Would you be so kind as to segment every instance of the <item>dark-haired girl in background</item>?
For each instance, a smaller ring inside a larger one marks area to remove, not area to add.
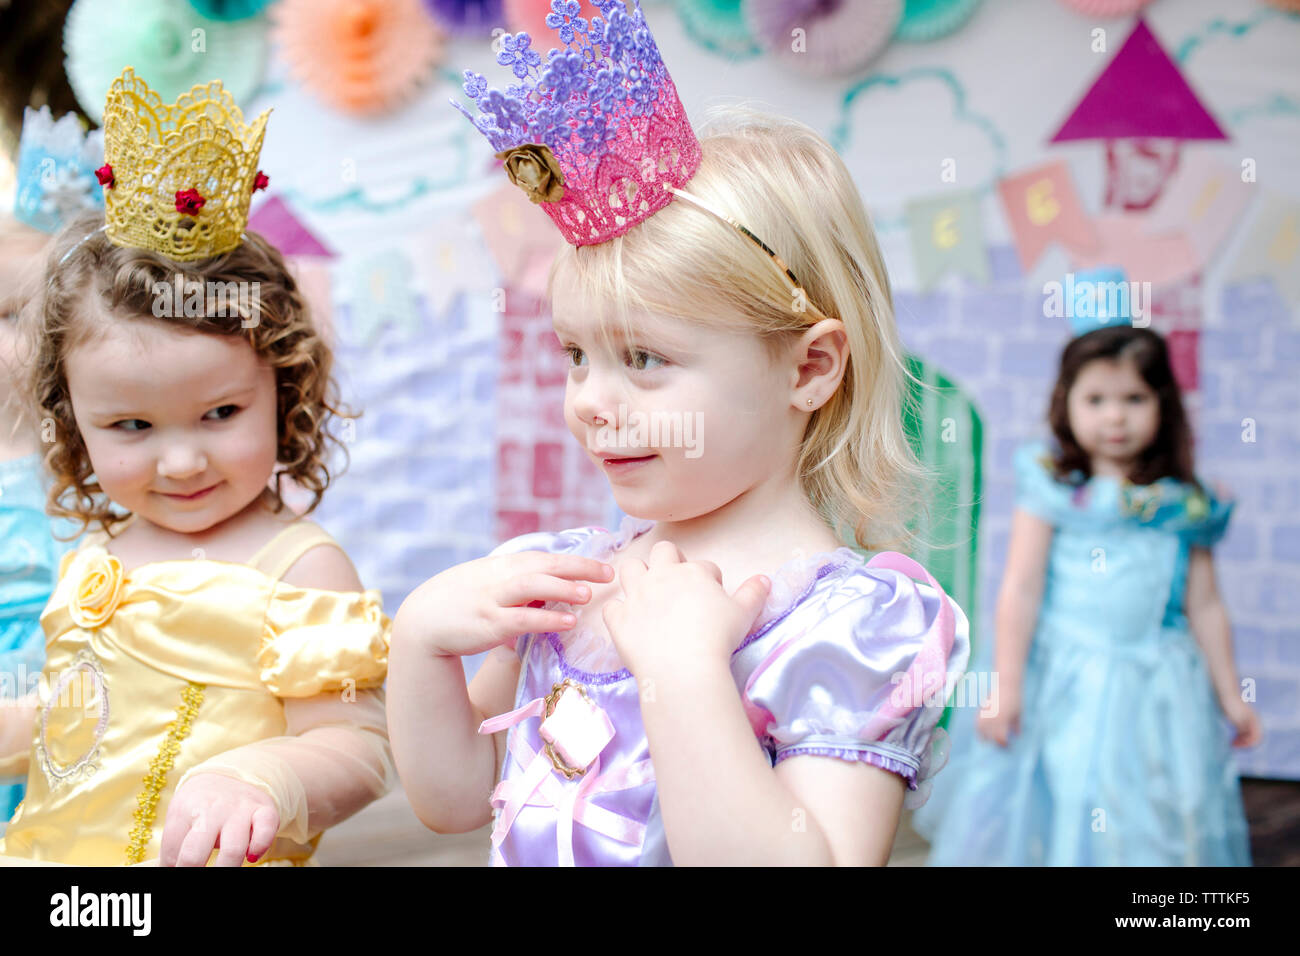
[[[996,639],[971,671],[991,668],[996,680],[981,712],[958,711],[950,778],[915,823],[932,841],[931,865],[1250,865],[1248,831],[1229,745],[1248,748],[1260,740],[1259,718],[1244,699],[1233,659],[1230,624],[1217,588],[1210,549],[1224,534],[1233,505],[1194,476],[1191,437],[1164,341],[1155,331],[1113,323],[1075,337],[1064,349],[1048,415],[1054,441],[1022,446],[1016,453],[1017,498],[996,615]]]

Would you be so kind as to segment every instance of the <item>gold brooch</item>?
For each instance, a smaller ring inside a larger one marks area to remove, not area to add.
[[[539,732],[543,742],[543,748],[556,770],[570,780],[584,774],[614,735],[613,727],[604,711],[591,700],[583,686],[567,678],[553,685],[552,692],[544,698],[542,720]],[[577,692],[566,695],[567,690]]]

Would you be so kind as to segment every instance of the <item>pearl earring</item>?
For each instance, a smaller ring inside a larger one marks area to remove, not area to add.
[[[806,402],[809,407],[812,407],[814,403],[813,399],[810,398],[806,400]]]

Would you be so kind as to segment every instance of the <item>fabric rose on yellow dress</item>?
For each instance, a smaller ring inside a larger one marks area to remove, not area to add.
[[[89,557],[80,570],[80,577],[69,603],[70,616],[80,628],[93,629],[103,626],[112,616],[121,602],[124,584],[124,575],[121,563],[117,557],[107,554],[100,554]]]

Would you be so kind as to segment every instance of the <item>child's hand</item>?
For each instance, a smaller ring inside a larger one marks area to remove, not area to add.
[[[575,617],[560,610],[545,610],[540,605],[551,600],[581,605],[591,599],[591,588],[584,581],[607,583],[614,579],[614,568],[600,561],[578,556],[529,551],[506,555],[491,556],[464,563],[439,574],[416,590],[398,612],[402,629],[410,627],[427,639],[435,654],[460,656],[471,655],[505,644],[513,648],[515,640],[523,634],[566,631],[575,625]]]
[[[633,674],[643,679],[660,675],[669,676],[685,665],[713,660],[727,666],[732,652],[748,633],[764,605],[770,589],[770,580],[759,574],[748,579],[729,597],[723,589],[719,567],[709,561],[686,561],[675,545],[662,540],[651,549],[648,565],[632,558],[622,564],[620,581],[625,600],[609,599],[603,610],[604,621],[624,663]]]
[[[990,742],[1005,748],[1010,741],[1011,735],[1020,733],[1020,720],[1022,705],[1019,688],[1004,688],[998,681],[977,716],[976,729],[979,735]]]
[[[1230,698],[1223,707],[1225,714],[1237,731],[1231,746],[1238,748],[1246,748],[1256,746],[1262,738],[1262,730],[1258,716],[1251,706],[1238,698]]]
[[[231,777],[213,773],[197,773],[174,794],[169,806],[162,836],[160,862],[164,866],[205,866],[214,847],[220,850],[215,862],[216,866],[240,866],[244,861],[255,862],[272,846],[280,825],[279,813],[272,798],[262,790]]]

